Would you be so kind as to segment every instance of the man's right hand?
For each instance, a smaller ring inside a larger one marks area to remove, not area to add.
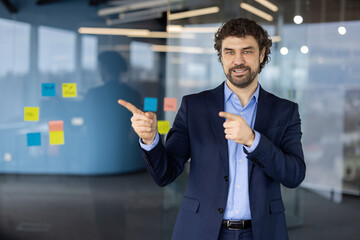
[[[155,113],[151,112],[147,112],[145,113],[137,108],[132,104],[128,102],[121,99],[120,100],[119,98],[118,103],[128,109],[133,115],[131,119],[133,129],[141,139],[144,144],[151,145],[154,140],[156,136],[157,132],[157,117]]]

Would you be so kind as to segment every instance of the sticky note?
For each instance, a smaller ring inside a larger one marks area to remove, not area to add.
[[[41,146],[41,133],[27,133],[27,146]]]
[[[158,100],[157,98],[153,98],[147,97],[148,98],[144,98],[144,111],[151,111],[156,112],[157,110],[157,106]]]
[[[177,109],[177,98],[171,98],[165,97],[164,100],[164,111],[176,111]]]
[[[24,121],[39,121],[39,107],[24,107]]]
[[[62,93],[64,98],[78,97],[77,96],[77,88],[76,83],[63,83],[62,86]]]
[[[48,122],[49,128],[50,133],[52,131],[63,131],[63,121],[61,120],[57,120],[59,121],[50,121]]]
[[[159,120],[157,123],[158,130],[159,134],[167,134],[169,132],[170,128],[170,122],[168,121]]]
[[[56,95],[56,90],[55,83],[42,83],[42,96],[51,97]]]
[[[50,140],[50,145],[59,145],[64,144],[64,132],[62,131],[51,131],[49,132]]]

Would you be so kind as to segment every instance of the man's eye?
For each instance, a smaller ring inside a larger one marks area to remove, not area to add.
[[[229,52],[226,52],[226,54],[230,54],[231,55],[235,53],[231,51],[227,51]]]
[[[251,51],[249,50],[250,51],[245,51],[242,53],[247,54],[251,53]]]

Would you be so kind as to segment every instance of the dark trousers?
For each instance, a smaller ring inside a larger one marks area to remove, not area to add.
[[[220,232],[218,240],[251,240],[253,239],[252,234],[252,229],[234,230],[229,230],[223,227],[222,227]]]

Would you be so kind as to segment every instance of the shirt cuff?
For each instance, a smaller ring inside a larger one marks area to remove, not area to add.
[[[146,151],[150,151],[158,144],[160,137],[159,138],[159,133],[157,133],[155,138],[151,145],[144,144],[141,139],[140,137],[139,139],[139,143],[142,149]]]
[[[248,151],[246,152],[250,153],[255,150],[258,145],[260,141],[261,136],[259,132],[258,134],[258,132],[254,130],[255,136],[254,142],[253,143],[251,147],[250,148],[244,145],[244,148]]]

